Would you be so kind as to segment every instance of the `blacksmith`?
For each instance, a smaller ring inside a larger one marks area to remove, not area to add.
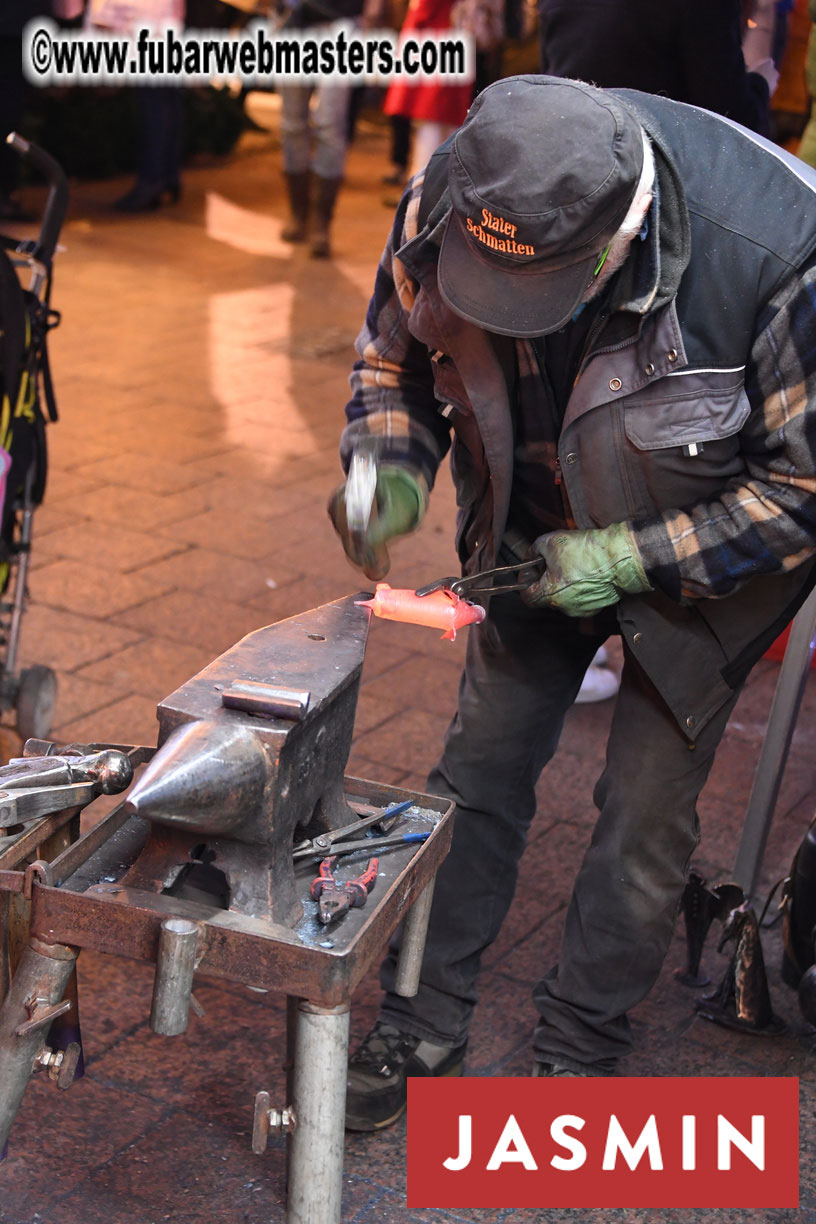
[[[394,951],[383,964],[383,1015],[350,1063],[348,1126],[368,1130],[391,1123],[405,1108],[406,1076],[455,1074],[462,1068],[482,952],[494,941],[510,904],[535,802],[534,785],[556,748],[562,723],[597,647],[610,635],[621,635],[624,663],[603,772],[593,792],[598,819],[575,880],[556,966],[541,965],[532,1064],[538,1075],[609,1075],[632,1046],[627,1013],[652,988],[666,955],[688,862],[700,838],[696,802],[744,679],[816,582],[816,175],[798,160],[728,119],[660,97],[539,75],[502,79],[479,95],[463,125],[413,181],[398,208],[360,340],[341,451],[346,465],[361,437],[380,437],[379,514],[363,555],[344,529],[342,489],[331,510],[352,561],[384,560],[391,539],[419,528],[438,467],[449,450],[458,497],[457,545],[468,574],[532,554],[547,561],[544,576],[520,594],[493,596],[485,624],[471,629],[458,709],[426,789],[456,800],[455,842],[438,878],[419,995],[408,1000],[393,993]]]

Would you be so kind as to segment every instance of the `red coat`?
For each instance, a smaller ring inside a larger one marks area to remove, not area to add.
[[[463,122],[473,96],[473,83],[460,81],[444,83],[429,78],[413,80],[409,77],[401,76],[394,78],[387,92],[383,108],[385,114],[405,116],[415,120],[437,122],[456,127]],[[453,0],[411,0],[400,36],[416,31],[438,33],[450,30],[450,16]]]

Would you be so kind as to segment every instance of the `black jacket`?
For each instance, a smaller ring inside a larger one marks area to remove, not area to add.
[[[603,87],[624,87],[659,94],[722,114],[764,135],[769,135],[769,90],[763,76],[746,71],[741,49],[740,0],[538,0],[540,22],[541,72],[581,80]]]
[[[785,516],[772,489],[776,404],[793,402],[793,388],[804,386],[795,344],[772,345],[778,367],[769,386],[750,375],[756,398],[750,402],[745,385],[759,330],[767,328],[816,253],[816,174],[802,162],[703,110],[691,110],[655,96],[620,91],[652,139],[657,163],[657,207],[646,239],[619,273],[612,311],[590,345],[566,410],[558,444],[561,476],[578,529],[604,527],[625,520],[648,558],[662,566],[658,588],[646,595],[624,596],[616,608],[621,631],[676,718],[681,731],[693,741],[789,621],[816,582],[812,555],[812,496],[804,487],[799,511],[787,518],[793,533],[785,554],[803,561],[783,570],[779,552],[755,576],[722,599],[668,595],[668,554],[684,553],[685,574],[704,573],[712,589],[723,555],[734,543],[746,558],[767,527],[776,535]],[[366,354],[351,377],[355,398],[349,406],[342,453],[348,455],[361,435],[375,433],[393,448],[387,457],[412,468],[430,484],[453,429],[451,466],[457,493],[457,549],[467,573],[495,566],[508,521],[514,462],[512,398],[518,376],[514,339],[492,335],[456,315],[441,298],[436,275],[441,228],[451,204],[446,190],[450,140],[435,155],[398,212],[357,352]],[[794,445],[794,418],[788,415],[789,474],[805,484],[813,471],[814,408],[799,413],[801,449]],[[663,544],[662,512],[688,506],[702,530],[688,532],[681,548]],[[384,394],[378,359],[386,364],[392,383]],[[726,529],[724,497],[735,514]],[[780,374],[792,398],[779,394]],[[736,505],[745,490],[745,513]]]

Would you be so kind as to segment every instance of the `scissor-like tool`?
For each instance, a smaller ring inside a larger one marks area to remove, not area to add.
[[[351,847],[353,849],[362,848],[366,843],[362,841],[345,844],[344,838],[357,838],[360,833],[375,825],[379,826],[383,833],[389,832],[401,814],[412,806],[413,800],[406,800],[361,818],[352,824],[317,835],[293,846],[293,856],[295,860],[306,857],[314,857],[346,851]]]
[[[469,599],[476,595],[502,593],[526,589],[540,578],[546,565],[544,558],[535,558],[510,565],[494,568],[463,577],[444,577],[417,589],[414,593],[421,598],[441,589],[447,590],[461,598]]]

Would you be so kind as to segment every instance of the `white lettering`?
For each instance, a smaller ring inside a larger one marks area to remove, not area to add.
[[[550,1163],[553,1167],[562,1171],[572,1171],[581,1167],[585,1164],[587,1156],[586,1147],[575,1137],[567,1133],[567,1127],[580,1131],[585,1125],[585,1119],[575,1115],[560,1115],[552,1121],[549,1132],[556,1143],[570,1151],[572,1155],[569,1159],[557,1155],[552,1157]]]
[[[731,1149],[732,1145],[738,1148],[759,1170],[764,1171],[765,1165],[765,1115],[752,1115],[751,1136],[750,1141],[740,1132],[722,1115],[718,1113],[718,1157],[717,1166],[718,1170],[731,1170]]]
[[[633,1143],[629,1139],[616,1115],[610,1114],[602,1165],[603,1171],[615,1171],[619,1154],[633,1173],[646,1155],[652,1171],[662,1171],[664,1167],[656,1117],[651,1114]],[[737,1148],[759,1171],[766,1171],[765,1115],[752,1115],[750,1137],[739,1130],[721,1113],[717,1117],[717,1171],[730,1171],[732,1167],[732,1148]],[[552,1119],[549,1128],[550,1137],[565,1154],[554,1153],[549,1162],[554,1169],[565,1172],[575,1171],[587,1165],[587,1146],[573,1133],[584,1130],[587,1121],[579,1115],[560,1114]],[[527,1171],[538,1171],[538,1165],[515,1115],[510,1114],[486,1165],[486,1171],[498,1171],[503,1165],[520,1164]],[[471,1165],[473,1154],[473,1115],[459,1115],[457,1154],[442,1161],[444,1168],[455,1173]],[[681,1144],[681,1163],[683,1171],[694,1171],[697,1167],[697,1117],[692,1114],[683,1114],[682,1119]]]
[[[603,1170],[614,1170],[616,1163],[616,1154],[618,1149],[632,1172],[636,1168],[645,1150],[648,1149],[650,1165],[653,1170],[663,1170],[663,1165],[656,1123],[655,1115],[651,1115],[642,1130],[634,1146],[630,1144],[616,1116],[612,1114],[610,1119],[605,1150],[602,1165]]]
[[[459,1151],[456,1157],[449,1157],[443,1161],[444,1167],[451,1171],[460,1171],[469,1165],[472,1155],[472,1115],[459,1115]]]
[[[486,1166],[487,1171],[495,1171],[504,1163],[521,1163],[528,1171],[536,1171],[538,1167],[517,1121],[512,1113],[508,1118],[502,1133]]]
[[[682,1120],[682,1170],[689,1171],[696,1169],[696,1115],[683,1115]]]

